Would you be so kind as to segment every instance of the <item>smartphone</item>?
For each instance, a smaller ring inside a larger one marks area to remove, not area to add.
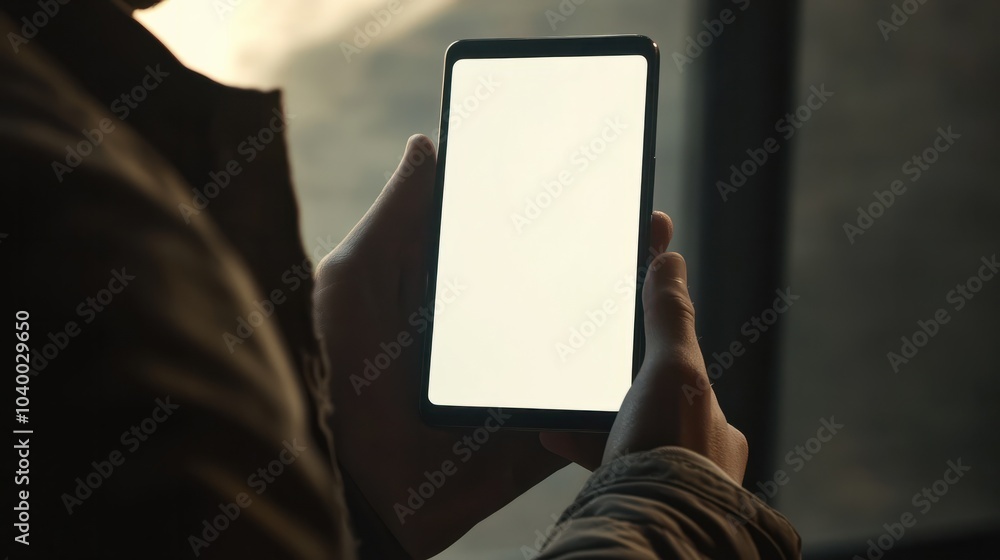
[[[429,245],[425,308],[431,316],[423,350],[420,414],[429,425],[599,431],[609,429],[642,360],[641,271],[646,263],[652,194],[659,59],[658,46],[646,36],[627,35],[559,38],[461,40],[448,47],[445,60],[434,211]]]

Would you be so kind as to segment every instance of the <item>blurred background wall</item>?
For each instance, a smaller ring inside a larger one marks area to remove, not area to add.
[[[785,452],[814,434],[819,416],[834,415],[846,427],[780,491],[779,503],[811,544],[875,537],[909,510],[917,516],[912,539],[997,525],[1000,520],[1000,447],[992,429],[1000,420],[996,402],[1000,389],[997,347],[1000,342],[1000,277],[986,282],[970,301],[953,289],[968,282],[1000,249],[1000,191],[995,167],[1000,146],[997,57],[1000,39],[993,28],[1000,15],[1000,3],[926,1],[911,15],[905,2],[804,2],[800,36],[799,90],[822,82],[837,94],[802,128],[793,175],[788,254],[789,284],[802,292],[801,304],[789,314],[783,349],[782,416],[779,448]],[[920,321],[929,320],[941,308],[951,317],[915,356],[896,370],[886,354],[901,353],[903,336],[912,339]],[[960,459],[972,469],[928,510],[913,504],[913,496],[942,477],[947,461]],[[861,234],[848,235],[843,224],[859,225],[858,206],[877,213],[875,191],[888,191],[897,179],[907,189]],[[958,137],[939,157],[926,152],[948,128]]]
[[[809,550],[831,547],[865,556],[865,539],[876,538],[908,511],[918,519],[904,543],[1000,526],[1000,448],[997,443],[1000,279],[983,282],[972,300],[952,292],[1000,250],[1000,196],[995,171],[1000,107],[997,102],[1000,4],[936,0],[823,2],[812,0],[801,3],[794,101],[803,102],[815,84],[835,93],[794,136],[786,283],[801,299],[781,318],[779,420],[773,465],[788,474],[787,482],[746,480],[747,488],[767,495],[798,527]],[[640,33],[656,39],[662,54],[655,204],[675,217],[677,249],[690,252],[696,231],[684,212],[694,193],[684,183],[691,102],[685,82],[695,73],[680,70],[673,59],[702,28],[699,2],[642,0],[512,1],[401,0],[401,9],[364,44],[355,28],[370,26],[386,1],[287,0],[278,5],[257,0],[172,0],[139,17],[192,67],[232,85],[285,89],[294,173],[303,216],[303,237],[307,250],[342,238],[369,206],[396,165],[407,137],[419,131],[437,138],[443,51],[454,39],[478,37]],[[522,559],[572,498],[588,473],[571,465],[484,522],[438,558]],[[907,363],[892,365],[887,357],[941,308],[950,318]],[[912,498],[944,475],[948,461],[960,460],[972,469],[926,509]],[[955,136],[931,163],[903,165],[933,146],[941,128]],[[799,453],[829,417],[844,427],[820,447]],[[858,206],[870,213],[897,179],[905,189],[871,222],[859,217]],[[733,2],[752,11],[759,0]],[[739,289],[740,270],[733,270],[733,289]]]

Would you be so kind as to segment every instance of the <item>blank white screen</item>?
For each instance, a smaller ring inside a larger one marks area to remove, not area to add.
[[[429,380],[429,401],[439,405],[603,411],[617,411],[631,382],[635,311],[636,252],[638,239],[647,62],[641,55],[458,60],[453,68],[448,135]]]

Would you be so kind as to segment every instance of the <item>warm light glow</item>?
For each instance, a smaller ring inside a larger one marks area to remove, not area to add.
[[[269,80],[273,69],[296,52],[320,42],[335,40],[350,41],[355,27],[375,18],[372,12],[384,14],[389,3],[385,0],[360,0],[331,2],[323,0],[284,0],[279,4],[253,0],[169,0],[152,9],[138,12],[136,17],[173,51],[184,64],[217,80],[234,85],[264,87],[278,86]],[[452,0],[394,0],[399,10],[390,25],[386,25],[383,37],[401,33],[454,1]]]

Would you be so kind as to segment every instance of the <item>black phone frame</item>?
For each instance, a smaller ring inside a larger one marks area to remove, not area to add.
[[[450,109],[452,69],[459,60],[473,58],[513,58],[575,56],[640,55],[647,60],[647,70],[639,228],[636,253],[637,281],[632,372],[633,380],[641,365],[645,347],[641,295],[649,243],[649,224],[652,206],[659,71],[659,48],[650,38],[640,35],[608,35],[602,36],[495,39],[473,39],[456,41],[448,47],[445,57],[441,107],[441,124],[438,141],[437,171],[433,207],[426,258],[426,279],[424,303],[430,309],[434,308],[448,132]],[[429,321],[422,345],[419,414],[425,424],[440,427],[485,427],[493,412],[504,417],[501,427],[507,429],[604,432],[610,430],[617,412],[494,407],[476,407],[435,405],[428,397],[433,321]]]

